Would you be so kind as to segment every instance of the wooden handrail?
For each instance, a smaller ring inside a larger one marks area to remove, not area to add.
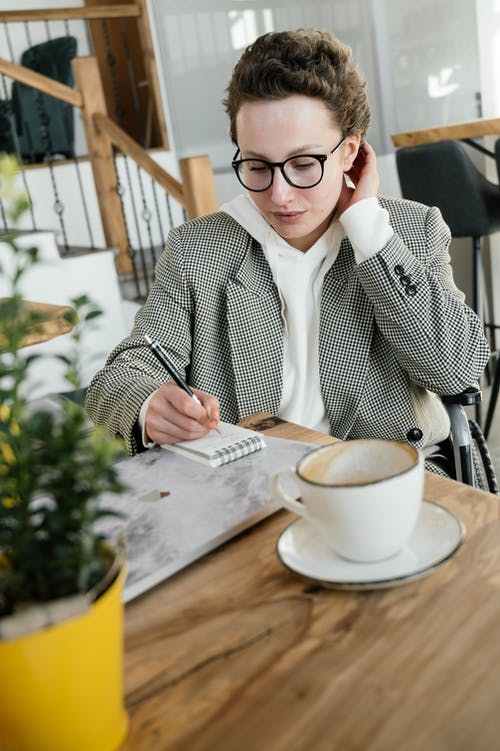
[[[125,131],[106,115],[97,112],[93,117],[96,128],[107,135],[112,143],[123,153],[132,159],[147,173],[170,195],[179,203],[186,208],[186,200],[182,184],[170,175],[148,155],[146,151],[129,136]]]
[[[480,119],[468,122],[437,126],[418,130],[395,134],[391,136],[393,143],[396,147],[401,147],[436,142],[446,140],[458,140],[468,138],[476,138],[488,135],[500,135],[500,118],[492,118],[488,119]]]
[[[47,341],[55,337],[68,333],[72,329],[77,318],[76,312],[72,307],[24,300],[23,307],[26,311],[36,313],[39,319],[31,325],[31,329],[22,340],[19,347],[24,347]],[[0,326],[0,346],[4,346],[5,336]],[[5,300],[8,298],[0,298],[0,300]]]
[[[24,22],[44,20],[59,20],[113,18],[137,17],[141,15],[141,8],[134,4],[108,5],[103,4],[97,6],[50,9],[23,10],[17,11],[0,11],[0,22],[6,23],[13,22]]]
[[[49,95],[80,108],[82,107],[82,97],[79,91],[23,66],[18,65],[0,57],[0,72],[7,75],[17,81],[28,86],[35,88]]]

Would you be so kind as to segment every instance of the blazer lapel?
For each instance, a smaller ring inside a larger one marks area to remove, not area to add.
[[[236,276],[227,286],[227,315],[231,353],[234,371],[235,387],[240,417],[262,410],[277,414],[281,400],[283,369],[283,326],[281,316],[281,308],[278,291],[273,281],[271,271],[260,246],[253,240],[252,244]]]
[[[348,435],[355,418],[364,389],[373,333],[374,319],[373,307],[357,278],[354,270],[355,266],[354,253],[349,241],[344,239],[341,244],[337,259],[325,277],[322,291],[321,304],[319,345],[319,360],[321,388],[333,434],[341,439]]]

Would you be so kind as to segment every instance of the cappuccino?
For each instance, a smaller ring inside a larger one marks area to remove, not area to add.
[[[418,453],[415,448],[391,441],[381,441],[374,445],[368,441],[354,441],[346,443],[343,442],[314,451],[304,457],[297,467],[298,474],[306,481],[325,485],[364,485],[374,483],[408,470],[415,464]]]
[[[318,532],[334,553],[354,561],[370,562],[384,559],[396,554],[402,549],[413,531],[422,505],[423,485],[423,458],[417,448],[395,441],[371,439],[340,442],[314,450],[301,459],[295,467],[279,473],[273,479],[274,492],[287,508],[304,517]],[[283,488],[281,481],[287,475],[297,487],[296,495],[292,495]]]

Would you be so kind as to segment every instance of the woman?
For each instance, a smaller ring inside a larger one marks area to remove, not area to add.
[[[489,355],[480,323],[454,284],[448,253],[450,234],[438,209],[402,200],[377,196],[379,183],[375,153],[364,138],[371,118],[364,82],[352,59],[351,50],[326,31],[265,33],[244,51],[231,76],[225,102],[236,152],[232,167],[246,192],[222,207],[221,211],[174,228],[156,268],[156,280],[128,338],[117,347],[89,387],[87,405],[92,418],[123,437],[131,454],[150,445],[197,438],[216,426],[219,419],[234,422],[255,411],[265,411],[343,438],[384,437],[406,441],[424,449],[446,438],[450,427],[439,394],[458,393],[480,377]],[[170,380],[144,342],[145,333],[161,343],[199,398],[199,404]]]

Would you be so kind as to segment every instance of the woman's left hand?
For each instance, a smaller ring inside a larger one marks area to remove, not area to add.
[[[337,212],[339,216],[348,208],[357,202],[363,199],[377,196],[380,182],[377,167],[375,150],[364,140],[359,148],[358,153],[349,171],[345,173],[350,179],[354,185],[354,188],[348,186],[344,180],[340,196],[337,207]]]

